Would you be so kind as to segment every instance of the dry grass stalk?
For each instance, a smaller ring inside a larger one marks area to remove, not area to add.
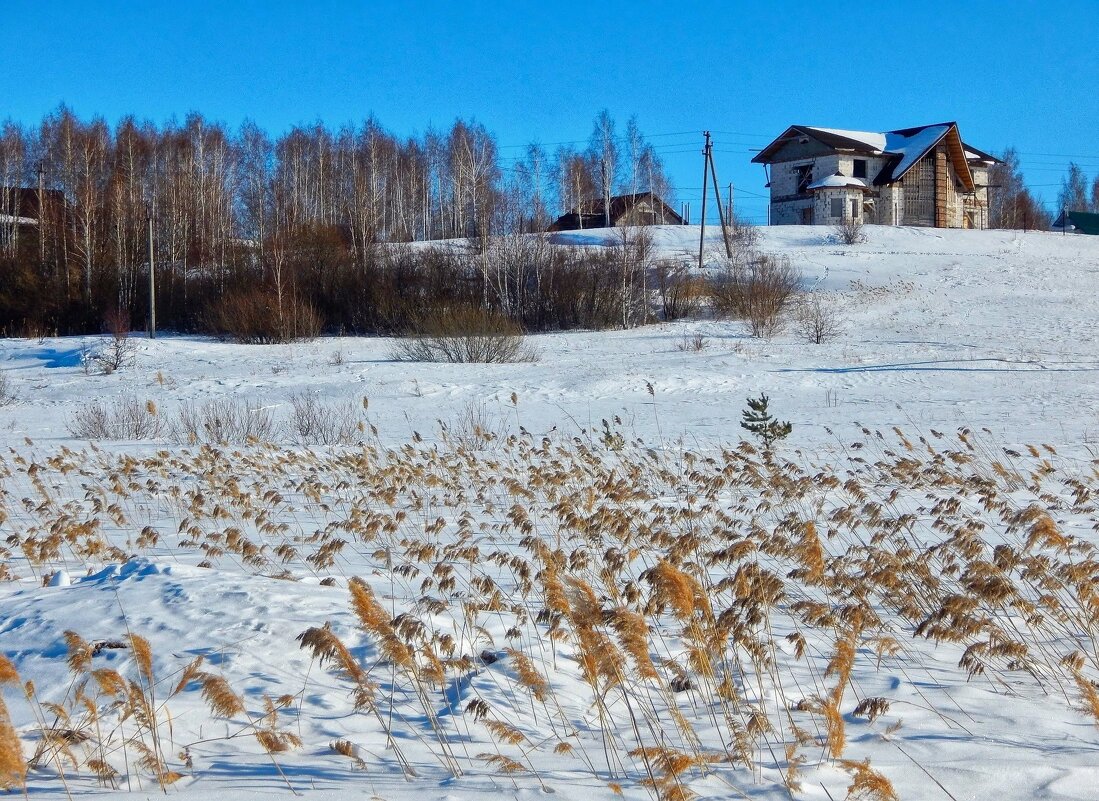
[[[4,699],[0,694],[0,789],[12,790],[17,789],[25,789],[28,766],[24,754],[22,744],[12,722]],[[0,675],[6,675],[8,672],[0,661]],[[8,661],[0,656],[0,660]]]
[[[518,679],[520,685],[524,687],[540,702],[545,703],[548,699],[550,688],[547,680],[534,666],[532,660],[525,654],[513,648],[509,648],[505,651],[514,663]]]
[[[522,764],[502,754],[492,754],[483,752],[477,755],[478,759],[485,761],[502,773],[507,775],[530,772],[528,768]]]
[[[68,654],[67,659],[70,670],[77,674],[85,672],[91,667],[92,653],[92,646],[72,630],[64,631]]]
[[[1080,692],[1083,703],[1083,707],[1087,714],[1091,716],[1096,725],[1099,726],[1099,690],[1095,682],[1085,677],[1079,670],[1073,672],[1073,677]]]
[[[394,669],[393,715],[375,706],[368,674],[328,626],[302,632],[301,645],[352,681],[355,707],[371,710],[395,751],[410,704],[421,704],[439,742],[416,741],[450,767],[455,763],[453,731],[433,717],[446,679],[480,669],[477,653],[498,651],[486,630],[503,626],[516,683],[528,692],[493,697],[494,709],[469,708],[472,719],[506,721],[492,736],[504,744],[517,741],[514,713],[548,716],[557,736],[525,744],[526,760],[575,742],[575,757],[591,768],[585,736],[562,743],[593,705],[600,716],[594,734],[613,775],[623,775],[625,748],[610,703],[625,703],[637,726],[688,755],[716,746],[707,732],[721,729],[733,760],[755,770],[775,753],[792,786],[804,737],[784,715],[794,669],[829,678],[820,698],[789,710],[807,712],[833,758],[846,751],[842,706],[856,669],[856,647],[864,642],[881,661],[892,656],[918,672],[924,642],[903,643],[907,635],[959,643],[963,668],[1017,684],[1031,675],[1045,690],[1083,697],[1085,710],[1095,715],[1099,595],[1093,583],[1099,552],[1072,528],[1095,515],[1098,475],[1064,476],[1047,448],[1027,455],[989,448],[973,432],[899,439],[897,447],[867,430],[847,465],[812,466],[785,462],[743,446],[713,454],[649,455],[623,439],[613,448],[549,438],[502,437],[492,454],[417,440],[390,451],[366,445],[359,452],[324,454],[259,447],[149,456],[62,452],[44,458],[0,457],[1,478],[0,515],[14,535],[0,547],[0,560],[45,575],[164,547],[156,530],[137,519],[141,509],[166,497],[179,509],[181,543],[205,563],[333,580],[352,549],[393,583],[394,609],[385,610],[366,584],[350,583],[354,613]],[[172,780],[155,732],[166,707],[151,702],[152,655],[131,642],[133,679],[93,664],[97,646],[68,637],[74,691],[62,701],[40,705],[43,761],[89,769],[106,785],[115,779],[89,724],[117,711],[150,754],[139,766],[166,782]],[[554,691],[542,662],[584,675],[583,698]],[[253,725],[266,750],[288,747],[271,709]],[[889,698],[866,698],[853,712],[872,721],[888,711]],[[184,668],[169,699],[201,680],[201,659]],[[289,531],[290,509],[316,520],[314,533]],[[698,727],[698,701],[726,725]],[[142,534],[122,549],[113,532],[124,526]],[[654,661],[671,682],[653,687]],[[685,793],[680,783],[667,782],[666,794]],[[180,490],[180,475],[199,479]]]
[[[311,627],[297,637],[302,649],[309,649],[322,666],[326,661],[333,661],[355,684],[354,696],[355,708],[361,710],[373,707],[375,687],[368,679],[365,673],[346,647],[326,623],[323,627]]]
[[[147,640],[139,635],[130,633],[127,638],[132,652],[141,674],[147,682],[150,689],[154,683],[152,659],[152,650]]]
[[[358,747],[348,740],[344,739],[338,739],[330,743],[331,750],[336,753],[346,757],[351,760],[355,769],[360,770],[365,770],[367,766],[361,755]]]
[[[885,776],[871,768],[869,758],[861,762],[844,760],[840,763],[844,768],[852,773],[852,782],[848,789],[847,800],[852,801],[900,801],[891,783]]]
[[[391,624],[390,617],[379,603],[370,587],[361,578],[355,577],[348,582],[352,601],[352,608],[364,629],[378,638],[384,655],[397,666],[414,671],[416,666],[412,651],[399,637]]]
[[[244,714],[245,708],[242,699],[234,692],[225,678],[219,675],[206,672],[200,672],[194,677],[200,682],[202,689],[202,695],[208,706],[215,715],[226,718],[232,718]]]
[[[21,683],[19,675],[12,661],[2,654],[0,654],[0,687],[7,684],[18,685]]]

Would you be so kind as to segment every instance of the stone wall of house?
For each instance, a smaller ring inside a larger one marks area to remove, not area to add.
[[[970,168],[973,176],[976,192],[971,196],[964,197],[962,201],[961,218],[960,223],[961,227],[985,229],[989,226],[989,196],[988,192],[989,174],[988,166],[971,164]]]
[[[903,206],[903,190],[898,184],[879,187],[874,197],[875,217],[877,224],[886,225],[898,225]]]
[[[856,154],[835,154],[771,164],[771,225],[804,224],[804,209],[811,209],[811,223],[829,225],[840,221],[832,216],[832,197],[842,197],[845,201],[845,214],[851,214],[850,199],[862,197],[861,212],[864,223],[885,225],[935,225],[935,151],[924,157],[928,162],[925,169],[915,165],[902,182],[885,186],[873,186],[873,181],[885,164],[882,158],[866,157],[869,193],[843,188],[816,190],[810,195],[797,195],[797,166],[812,164],[812,180],[819,180],[837,172],[853,178],[855,158],[864,158]],[[987,228],[988,224],[988,169],[982,166],[971,167],[977,190],[973,195],[957,192],[958,177],[952,162],[946,159],[946,178],[938,200],[943,206],[940,218],[949,227]]]
[[[868,186],[871,186],[884,165],[884,160],[878,157],[866,156],[855,154],[840,154],[837,159],[837,168],[833,172],[839,171],[845,176],[854,177],[854,160],[859,159],[867,162],[867,167],[865,180]]]
[[[863,220],[863,206],[864,192],[858,189],[846,188],[829,188],[814,191],[814,220],[816,224],[834,225],[839,224],[854,217]],[[832,202],[839,201],[838,205]]]
[[[773,163],[770,169],[771,224],[804,224],[803,209],[812,208],[812,220],[817,224],[832,224],[837,221],[831,217],[831,199],[838,190],[848,200],[847,213],[850,214],[849,200],[856,195],[862,197],[865,193],[848,189],[817,191],[811,194],[798,194],[798,168],[805,165],[811,165],[811,181],[823,179],[838,172],[848,177],[854,177],[854,159],[863,157],[855,154],[830,154]],[[869,187],[885,163],[881,158],[865,157],[867,165],[865,181]],[[861,208],[859,212],[867,222],[876,222],[876,208],[867,212]]]
[[[813,208],[814,202],[812,197],[808,196],[804,198],[781,202],[775,202],[771,203],[770,221],[771,225],[794,225],[803,223],[803,210]]]
[[[815,160],[800,161],[771,164],[770,179],[771,198],[777,200],[789,199],[797,195],[798,181],[798,168],[804,165],[811,165],[814,180],[818,177],[819,169]]]

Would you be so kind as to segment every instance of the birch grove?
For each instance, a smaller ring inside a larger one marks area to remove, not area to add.
[[[295,297],[327,292],[347,274],[353,276],[359,303],[370,303],[395,274],[376,274],[381,252],[416,241],[466,239],[475,254],[471,296],[483,304],[516,309],[547,278],[516,255],[525,249],[494,247],[495,237],[542,232],[559,214],[603,204],[615,193],[658,191],[671,203],[671,187],[660,161],[633,121],[621,142],[609,113],[600,113],[586,149],[566,147],[551,153],[539,144],[503,147],[481,123],[459,119],[449,128],[401,138],[372,117],[334,129],[319,123],[294,127],[274,137],[250,121],[235,130],[195,113],[159,125],[127,116],[112,125],[100,118],[84,120],[63,106],[34,125],[4,122],[0,132],[0,334],[96,333],[109,315],[122,315],[139,328],[147,317],[150,254],[156,267],[158,321],[177,330],[204,330],[214,301],[259,286],[273,298],[270,314],[281,317]],[[362,330],[364,315],[351,310],[330,312],[330,328]]]

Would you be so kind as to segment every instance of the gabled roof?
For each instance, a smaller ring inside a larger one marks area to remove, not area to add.
[[[659,196],[651,192],[635,193],[610,197],[610,220],[612,226],[642,200],[650,200],[654,208],[668,224],[683,224],[683,218],[668,206]],[[548,228],[550,232],[604,227],[606,221],[605,204],[601,198],[585,204],[580,210],[575,210],[561,216]]]
[[[1084,234],[1099,235],[1099,214],[1079,211],[1068,211],[1069,225],[1078,232]],[[1065,213],[1063,212],[1051,226],[1059,230],[1064,227],[1064,219]]]
[[[983,156],[988,156],[962,143],[956,122],[945,122],[885,132],[869,132],[798,125],[792,126],[759,153],[752,161],[756,163],[771,163],[772,156],[790,141],[811,138],[835,150],[846,151],[887,158],[886,164],[873,182],[876,186],[891,183],[899,180],[925,155],[945,139],[957,172],[967,190],[974,190],[972,175],[968,163],[968,151]]]
[[[39,215],[39,189],[16,186],[0,185],[0,214],[12,217],[30,218],[37,221]],[[52,189],[45,189],[45,198],[48,208],[51,203],[56,208],[61,208],[65,201],[64,195],[60,190]]]
[[[968,144],[963,142],[966,158],[970,161],[988,162],[992,164],[1003,164],[1002,160],[990,154],[980,150]]]

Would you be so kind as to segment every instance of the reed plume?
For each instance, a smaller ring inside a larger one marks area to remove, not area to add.
[[[9,790],[16,789],[25,789],[28,766],[24,754],[22,744],[12,723],[5,701],[0,692],[0,788]],[[12,663],[4,656],[0,654],[0,686],[10,683],[18,684],[19,678]]]
[[[871,768],[869,758],[860,762],[844,760],[839,764],[852,773],[852,782],[848,789],[847,800],[852,801],[900,801],[890,781],[882,774]]]
[[[201,684],[203,697],[212,712],[216,715],[226,718],[232,718],[243,714],[245,710],[242,699],[234,692],[225,678],[219,675],[206,672],[200,672],[195,677]]]
[[[540,702],[544,703],[548,700],[549,684],[545,677],[535,668],[531,659],[525,654],[513,648],[509,648],[505,651],[514,663],[518,679],[520,685],[524,687]]]

